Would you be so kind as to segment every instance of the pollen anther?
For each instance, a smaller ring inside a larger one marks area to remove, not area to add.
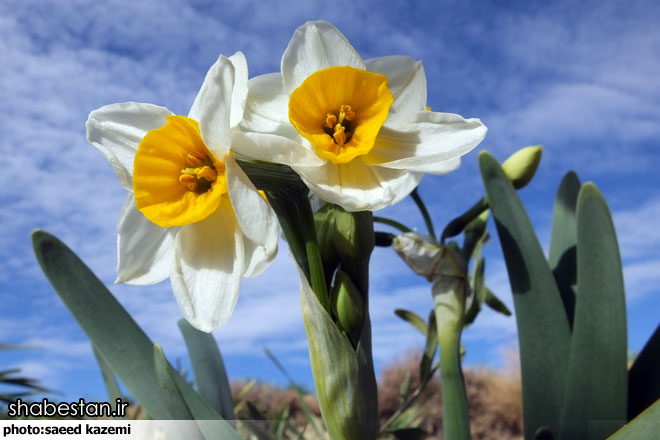
[[[192,191],[196,191],[198,187],[197,179],[192,175],[188,174],[182,174],[179,178],[179,182],[185,186],[188,190]]]
[[[343,147],[346,141],[346,137],[345,128],[342,124],[337,124],[334,129],[333,138],[339,147]]]

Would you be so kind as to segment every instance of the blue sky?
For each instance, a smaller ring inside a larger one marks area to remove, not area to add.
[[[432,109],[480,118],[490,129],[479,149],[488,149],[502,160],[521,146],[544,144],[544,156],[536,179],[520,193],[546,250],[554,195],[562,174],[571,169],[600,186],[612,209],[625,265],[630,349],[638,351],[657,325],[660,314],[660,179],[655,169],[660,161],[660,35],[657,31],[660,8],[656,2],[484,2],[334,1],[226,2],[169,0],[88,2],[6,0],[0,3],[0,125],[3,171],[0,175],[0,341],[41,346],[38,350],[0,354],[0,367],[18,366],[67,398],[106,396],[88,342],[43,276],[30,249],[29,233],[37,227],[51,231],[68,243],[94,270],[153,339],[161,344],[169,358],[187,364],[185,350],[175,322],[181,317],[167,282],[148,287],[115,286],[116,245],[115,224],[125,195],[106,160],[86,142],[84,125],[90,110],[115,102],[138,101],[162,105],[186,115],[207,70],[220,53],[229,55],[239,49],[246,54],[251,76],[279,70],[280,58],[295,28],[308,20],[325,19],[338,26],[364,58],[402,53],[423,60],[429,87],[428,102]],[[261,349],[268,346],[303,384],[311,384],[305,337],[300,315],[297,275],[284,244],[272,267],[259,277],[246,282],[231,322],[215,332],[232,378],[254,377],[282,384],[283,380]],[[424,344],[421,337],[391,313],[398,306],[426,314],[431,306],[429,286],[406,267],[390,249],[377,249],[373,256],[370,300],[377,368]],[[420,189],[439,228],[483,195],[476,151],[465,156],[461,169],[447,176],[425,176]],[[516,347],[515,321],[486,310],[464,335],[468,364],[502,365],[507,352]],[[495,229],[487,254],[487,284],[509,305],[511,295]],[[411,200],[405,200],[381,213],[423,230],[423,224]]]

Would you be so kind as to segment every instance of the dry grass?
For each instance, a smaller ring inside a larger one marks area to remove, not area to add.
[[[482,368],[464,370],[473,438],[485,440],[496,439],[522,439],[522,409],[520,375],[517,365],[517,354],[512,354],[510,365],[505,371],[498,371]],[[411,374],[412,390],[419,384],[419,353],[411,353],[385,367],[379,382],[379,415],[381,422],[387,420],[399,407],[400,386],[409,370]],[[282,389],[263,384],[254,387],[247,395],[245,399],[253,404],[269,418],[276,418],[285,406],[289,406],[290,416],[301,422],[305,419],[300,406],[295,391]],[[421,413],[421,427],[431,435],[430,439],[442,439],[442,422],[441,385],[438,378],[434,377],[418,400]],[[318,404],[313,396],[309,395],[304,399],[316,414],[320,415]],[[231,386],[235,396],[242,387],[240,383],[236,383]],[[244,409],[238,414],[239,418],[251,418],[248,412]]]

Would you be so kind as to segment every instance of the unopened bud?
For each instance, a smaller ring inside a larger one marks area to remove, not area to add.
[[[433,271],[442,248],[441,246],[427,240],[419,234],[412,232],[407,232],[396,237],[393,242],[394,249],[405,262],[411,268],[418,274],[425,277],[430,281],[433,276]]]
[[[374,237],[372,213],[370,211],[352,212],[347,212],[338,206],[335,206],[335,225],[336,231],[335,242],[335,246],[340,257],[346,257],[358,261],[364,260],[369,258],[375,246]]]
[[[515,189],[519,189],[525,187],[531,180],[535,174],[541,159],[542,151],[541,145],[522,148],[509,157],[501,166],[506,175],[512,183]]]
[[[365,314],[364,307],[364,303],[361,294],[349,276],[340,269],[336,272],[331,294],[333,310],[339,322],[340,327],[347,333],[351,341],[356,344],[359,339],[362,329]]]
[[[336,237],[335,228],[335,212],[334,205],[328,203],[320,207],[314,214],[315,227],[317,234],[317,238],[325,270],[326,279],[330,280],[335,269],[339,263],[339,258],[335,246]]]

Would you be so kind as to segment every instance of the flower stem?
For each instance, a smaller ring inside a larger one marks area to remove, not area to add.
[[[442,232],[441,243],[444,243],[446,239],[457,235],[462,232],[467,225],[484,211],[489,208],[489,203],[488,198],[484,196],[462,215],[450,221]]]
[[[417,205],[424,219],[430,237],[435,243],[437,240],[433,224],[428,211],[416,188],[410,194],[413,199]]]
[[[323,268],[323,264],[318,244],[311,206],[306,191],[299,191],[292,189],[288,191],[265,191],[268,199],[279,220],[283,232],[289,244],[290,249],[298,265],[302,269],[321,305],[331,314],[331,308]]]
[[[412,232],[412,230],[398,221],[383,217],[377,216],[373,216],[373,221],[379,223],[385,224],[393,227],[405,233],[406,232]]]
[[[440,350],[440,362],[441,388],[443,407],[443,434],[445,439],[460,440],[467,440],[471,438],[468,412],[467,399],[460,362],[460,331],[443,332],[439,326],[438,331],[438,339]],[[440,318],[436,312],[436,318]]]

